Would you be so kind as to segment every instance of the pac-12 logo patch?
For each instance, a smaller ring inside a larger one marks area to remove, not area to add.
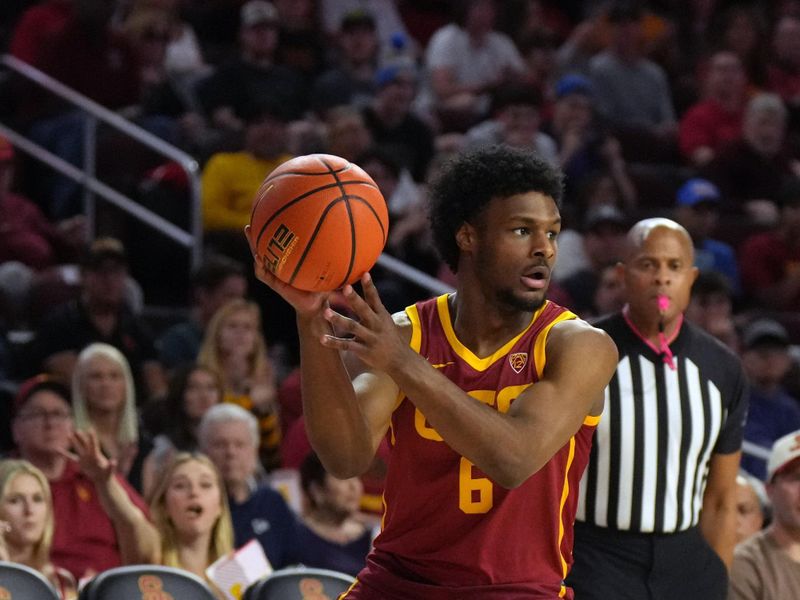
[[[527,362],[528,358],[528,354],[525,352],[519,352],[515,353],[511,353],[509,356],[509,363],[511,367],[516,373],[520,373],[525,366]]]

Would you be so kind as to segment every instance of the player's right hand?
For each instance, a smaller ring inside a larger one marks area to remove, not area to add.
[[[329,292],[311,292],[298,289],[280,280],[271,270],[267,268],[264,259],[258,256],[254,243],[250,235],[250,225],[246,225],[244,230],[254,261],[254,271],[257,278],[276,292],[295,309],[299,316],[310,317],[321,313],[322,309],[327,307]]]

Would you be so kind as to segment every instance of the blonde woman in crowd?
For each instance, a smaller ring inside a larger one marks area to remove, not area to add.
[[[215,561],[233,549],[233,530],[227,498],[220,475],[213,463],[203,454],[182,452],[177,454],[162,472],[150,501],[151,518],[161,536],[161,547],[160,564],[187,570],[206,580],[205,570]],[[218,596],[224,598],[220,591],[215,589]]]
[[[51,492],[47,479],[41,471],[25,460],[1,460],[0,465],[0,519],[4,523],[3,534],[0,540],[0,558],[28,566],[42,573],[54,586],[62,600],[72,600],[77,597],[75,580],[69,572],[53,565],[50,559],[50,550],[53,537],[54,521]]]
[[[197,361],[212,368],[221,375],[224,389],[223,401],[236,404],[250,411],[258,418],[261,439],[260,446],[260,459],[265,469],[271,470],[280,466],[279,450],[281,434],[277,410],[277,398],[274,370],[267,353],[267,347],[261,329],[261,320],[259,308],[255,303],[241,299],[235,299],[220,308],[209,323]]]
[[[102,343],[92,343],[79,354],[72,381],[72,392],[75,429],[80,431],[92,428],[96,432],[104,454],[116,463],[117,471],[138,489],[141,467],[139,463],[134,470],[134,464],[139,454],[139,434],[134,383],[129,365],[122,353],[113,346]]]

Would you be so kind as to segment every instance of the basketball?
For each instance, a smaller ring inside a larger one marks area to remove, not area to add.
[[[298,289],[309,291],[330,291],[355,282],[375,264],[385,245],[388,233],[388,211],[384,198],[372,178],[360,167],[340,157],[326,154],[312,154],[294,158],[280,165],[266,177],[255,197],[250,220],[250,234],[258,258],[282,281]]]

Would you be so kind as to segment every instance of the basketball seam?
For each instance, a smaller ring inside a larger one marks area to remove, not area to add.
[[[341,197],[345,203],[348,219],[350,225],[351,245],[348,268],[344,276],[343,281],[339,283],[336,287],[340,287],[348,281],[353,269],[355,258],[357,253],[355,229],[355,225],[347,193],[337,173],[322,159],[319,160],[330,169],[331,174],[339,185],[341,192]]]
[[[339,197],[329,203],[325,208],[322,214],[318,220],[315,228],[313,232],[305,246],[302,254],[296,263],[295,268],[288,282],[291,285],[294,281],[300,270],[304,261],[311,249],[315,238],[322,226],[327,215],[334,206],[345,199],[343,197]]]
[[[318,187],[303,193],[280,207],[262,226],[256,239],[256,249],[260,243],[260,240],[267,227],[284,211],[295,204],[316,193],[322,191],[336,187],[341,187],[340,183],[333,183]],[[341,182],[343,184],[360,184],[375,188],[379,191],[378,186],[362,180],[349,180]],[[255,206],[253,210],[255,211]]]

